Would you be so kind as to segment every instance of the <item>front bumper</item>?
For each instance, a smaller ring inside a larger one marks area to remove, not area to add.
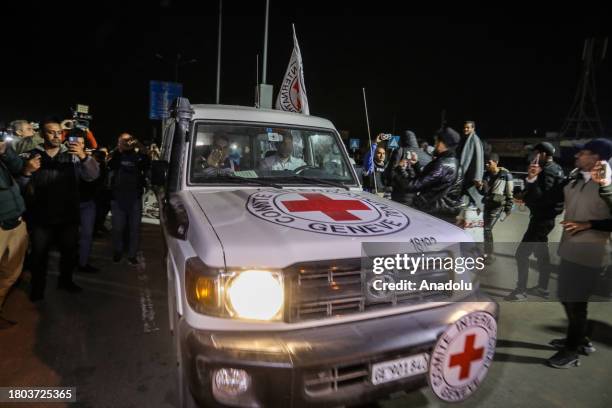
[[[212,386],[214,370],[222,368],[233,368],[245,370],[251,377],[252,398],[246,406],[257,407],[300,407],[349,405],[379,399],[395,391],[415,389],[426,385],[426,374],[420,375],[375,386],[370,381],[369,369],[373,363],[390,360],[424,352],[431,352],[439,336],[447,327],[465,314],[477,311],[485,311],[498,318],[498,305],[482,295],[476,295],[467,301],[448,304],[423,310],[380,318],[314,328],[280,332],[211,332],[192,329],[182,321],[180,327],[184,374],[194,398],[204,406],[222,406],[213,395]]]

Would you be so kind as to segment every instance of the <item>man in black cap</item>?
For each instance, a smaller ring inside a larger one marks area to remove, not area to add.
[[[612,208],[609,191],[610,179],[609,168],[605,178],[601,179],[595,170],[602,160],[604,164],[612,157],[612,141],[601,138],[591,141],[579,147],[579,151],[576,155],[576,169],[571,173],[563,190],[565,208],[564,229],[558,252],[561,262],[559,266],[558,294],[568,318],[568,327],[565,339],[554,339],[550,344],[561,350],[547,360],[550,366],[557,368],[566,368],[579,366],[578,353],[589,354],[595,350],[587,335],[587,311],[589,298],[594,291],[603,268],[609,264],[609,253],[607,246],[610,236],[610,228],[603,225],[612,219]]]
[[[518,272],[517,288],[504,298],[508,301],[521,301],[527,299],[527,294],[548,298],[548,286],[550,274],[550,258],[547,245],[548,235],[555,226],[555,217],[563,211],[563,200],[562,189],[564,178],[563,170],[553,159],[555,150],[553,145],[547,142],[542,142],[535,145],[533,149],[535,156],[530,164],[523,194],[525,203],[530,210],[530,219],[528,227],[515,254]],[[536,255],[539,274],[538,286],[527,289],[529,269],[529,258],[532,253]]]
[[[417,154],[412,152],[408,159],[402,159],[394,171],[395,182],[404,192],[414,194],[413,207],[454,224],[461,209],[461,191],[462,179],[460,175],[458,161],[455,156],[455,151],[460,142],[460,135],[451,128],[446,127],[439,130],[435,136],[435,146],[434,159],[423,168],[419,164]]]

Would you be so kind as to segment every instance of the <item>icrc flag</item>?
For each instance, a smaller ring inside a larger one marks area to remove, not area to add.
[[[278,94],[276,104],[276,109],[286,111],[301,113],[309,115],[309,109],[304,82],[303,65],[300,51],[295,31],[293,28],[294,47],[286,73]]]

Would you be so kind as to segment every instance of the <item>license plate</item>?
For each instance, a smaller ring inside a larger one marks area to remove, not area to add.
[[[373,364],[371,371],[371,381],[373,385],[381,384],[400,379],[428,372],[429,355],[425,353],[404,358]]]

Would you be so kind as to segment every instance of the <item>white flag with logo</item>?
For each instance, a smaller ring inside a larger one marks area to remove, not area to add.
[[[293,33],[294,47],[290,61],[277,97],[276,105],[276,109],[281,110],[301,113],[309,115],[309,109],[304,82],[303,65],[300,50],[294,28]]]

